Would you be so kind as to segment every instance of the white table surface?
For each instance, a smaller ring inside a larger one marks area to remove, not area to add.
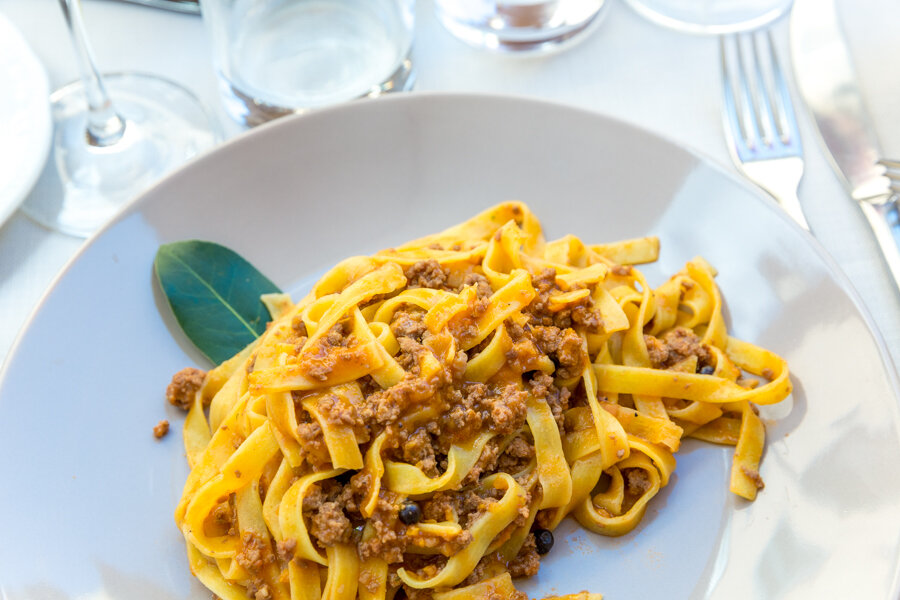
[[[451,36],[435,21],[430,0],[419,0],[413,57],[419,77],[415,89],[523,94],[587,108],[637,124],[683,144],[733,170],[721,129],[718,42],[713,38],[688,36],[649,24],[617,0],[610,0],[604,20],[589,38],[557,55],[530,58],[499,56],[469,48]],[[101,70],[139,70],[164,75],[188,87],[212,108],[232,136],[240,132],[222,113],[209,56],[207,35],[199,18],[104,0],[84,0],[85,18]],[[815,236],[839,264],[863,298],[889,348],[896,365],[900,359],[900,301],[861,212],[850,201],[827,164],[805,109],[798,105],[806,151],[806,172],[799,194]],[[0,362],[7,355],[19,331],[57,273],[78,250],[83,241],[46,230],[18,212],[0,228]],[[887,0],[845,0],[841,9],[863,86],[887,154],[900,158],[900,130],[891,135],[890,125],[900,122],[900,60],[894,32],[900,11]],[[60,9],[56,0],[0,0],[0,9],[24,35],[46,67],[53,88],[76,78],[76,70]],[[785,66],[789,68],[788,23],[784,19],[773,27]]]

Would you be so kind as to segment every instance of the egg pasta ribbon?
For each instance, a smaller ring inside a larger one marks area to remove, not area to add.
[[[438,600],[528,598],[515,588],[514,579],[534,575],[548,546],[547,536],[570,514],[584,528],[608,537],[632,533],[664,486],[683,486],[672,477],[684,437],[735,447],[729,485],[734,494],[752,501],[763,488],[761,468],[766,432],[755,406],[782,402],[792,391],[787,363],[775,353],[732,336],[713,266],[698,256],[655,288],[635,266],[658,259],[660,244],[655,236],[598,244],[568,234],[547,242],[538,220],[522,202],[504,202],[444,231],[366,256],[349,257],[331,269],[295,304],[285,294],[264,297],[273,319],[259,339],[197,381],[190,373],[173,377],[172,396],[189,410],[182,433],[190,472],[175,512],[192,573],[222,600],[399,600],[428,597]],[[558,600],[601,600],[598,592],[573,590]],[[575,224],[589,233],[591,223]]]

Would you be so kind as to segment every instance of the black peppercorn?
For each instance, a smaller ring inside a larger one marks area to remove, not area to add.
[[[715,368],[713,366],[709,365],[704,365],[699,371],[700,374],[705,375],[711,375],[715,372]]]
[[[399,512],[399,517],[400,521],[407,525],[411,525],[419,522],[423,516],[420,507],[414,502],[410,502],[405,503],[401,508]]]
[[[545,555],[552,549],[554,542],[554,538],[551,531],[544,529],[535,529],[534,532],[536,547],[536,551],[541,555]]]

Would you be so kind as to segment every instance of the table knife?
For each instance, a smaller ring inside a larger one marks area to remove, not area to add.
[[[136,4],[178,12],[192,14],[199,14],[200,10],[199,3],[195,0],[121,0],[129,3]]]
[[[811,112],[834,168],[841,177],[853,200],[857,202],[869,223],[896,284],[900,290],[900,228],[898,224],[897,199],[891,192],[889,179],[884,176],[884,168],[877,163],[883,156],[857,81],[850,53],[840,26],[835,0],[796,0],[792,10],[791,23],[791,49],[794,66],[794,76],[802,96]]]

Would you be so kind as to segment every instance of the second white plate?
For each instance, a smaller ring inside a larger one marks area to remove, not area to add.
[[[52,134],[52,124],[49,102],[49,85],[44,68],[23,37],[7,18],[0,13],[0,133],[0,225],[4,222],[22,202],[32,188],[44,165],[49,151]]]

